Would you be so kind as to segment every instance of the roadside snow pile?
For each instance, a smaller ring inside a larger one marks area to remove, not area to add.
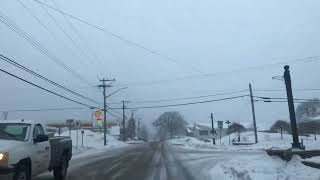
[[[210,142],[205,142],[200,140],[193,137],[183,137],[181,138],[171,139],[167,141],[173,145],[180,146],[182,146],[186,148],[193,148],[198,149],[196,148],[205,149],[212,149],[216,148],[212,145],[212,141]]]
[[[293,137],[289,134],[283,134],[283,139],[281,139],[281,137],[280,133],[272,133],[258,132],[258,139],[259,143],[257,144],[250,145],[246,146],[240,145],[239,147],[242,149],[270,149],[268,148],[277,149],[286,149],[291,148],[292,138]],[[300,136],[299,139],[303,139],[304,144],[308,150],[315,149],[320,149],[320,144],[311,137]],[[255,143],[254,132],[246,132],[240,134],[240,142],[249,143]],[[236,143],[237,142],[238,138],[238,133],[234,133],[230,135],[231,142],[231,144],[233,139]],[[226,136],[222,138],[222,144],[227,145],[229,144],[229,138],[230,137]]]
[[[306,161],[314,163],[320,164],[320,156],[315,156],[317,157],[308,158],[303,161]]]
[[[319,170],[306,166],[301,165],[301,160],[299,157],[295,156],[290,162],[286,162],[277,157],[271,157],[267,155],[261,154],[263,155],[248,155],[230,159],[229,161],[223,161],[217,164],[210,171],[210,175],[216,179],[231,180],[252,180],[256,179],[271,180],[299,180],[303,179],[314,180],[320,180],[320,174]]]
[[[221,146],[220,143],[220,139],[216,139],[216,145],[212,145],[212,140],[208,140],[211,142],[205,142],[193,137],[186,137],[168,140],[169,143],[173,145],[181,146],[185,148],[191,148],[207,150],[205,149],[228,150],[232,150],[236,151],[241,150],[263,150],[272,148],[273,149],[287,149],[291,147],[292,140],[292,136],[288,134],[283,134],[283,139],[281,139],[280,133],[272,133],[258,132],[258,137],[259,143],[250,145],[232,145],[232,141],[237,142],[238,138],[238,134],[236,133],[230,134],[230,145],[229,142],[229,136],[226,136],[221,139]],[[319,141],[315,141],[313,137],[299,137],[300,141],[302,138],[307,150],[320,149]],[[254,143],[254,132],[245,132],[240,134],[240,142],[245,143]]]
[[[71,130],[71,136],[73,148],[73,154],[77,154],[82,153],[89,150],[101,150],[111,148],[124,147],[129,145],[119,140],[115,137],[108,134],[107,134],[106,138],[107,140],[107,144],[108,145],[104,146],[104,135],[103,133],[95,132],[88,130],[84,130],[83,139],[83,148],[82,145],[82,137],[81,130],[78,131],[78,137],[77,134],[77,130]],[[69,136],[69,131],[66,131],[61,134],[61,136]]]

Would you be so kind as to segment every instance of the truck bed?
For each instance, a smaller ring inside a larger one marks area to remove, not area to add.
[[[49,169],[51,170],[55,167],[58,167],[63,159],[62,157],[64,156],[68,159],[66,160],[71,160],[72,156],[72,141],[70,137],[61,136],[57,136],[49,139],[51,150],[51,157]]]

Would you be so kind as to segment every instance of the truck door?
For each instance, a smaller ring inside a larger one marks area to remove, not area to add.
[[[31,169],[35,170],[33,171],[33,175],[37,175],[43,172],[48,170],[50,162],[50,158],[51,154],[49,141],[43,141],[45,142],[40,142],[34,143],[35,152],[37,153],[35,157],[34,167]],[[45,135],[44,132],[43,128],[41,124],[36,124],[34,128],[33,135],[33,139],[35,139],[40,135]]]

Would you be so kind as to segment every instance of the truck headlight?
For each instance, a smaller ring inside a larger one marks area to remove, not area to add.
[[[0,166],[8,166],[8,164],[9,154],[7,153],[0,153]]]

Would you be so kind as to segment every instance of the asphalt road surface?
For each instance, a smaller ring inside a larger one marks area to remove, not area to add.
[[[182,149],[178,147],[174,147],[162,142],[151,142],[138,145],[131,148],[115,150],[113,150],[113,154],[106,152],[97,154],[90,156],[84,156],[71,161],[67,176],[67,180],[198,180],[211,179],[211,177],[203,177],[199,176],[199,172],[203,169],[202,165],[209,163],[213,163],[216,161],[220,161],[233,156],[226,156],[222,151],[221,153],[213,152],[195,151]],[[53,180],[52,173],[45,173],[33,179],[34,180]],[[192,166],[197,160],[201,160],[201,165],[195,165],[193,168]],[[195,154],[194,159],[190,155]],[[190,154],[187,157],[186,154]]]

